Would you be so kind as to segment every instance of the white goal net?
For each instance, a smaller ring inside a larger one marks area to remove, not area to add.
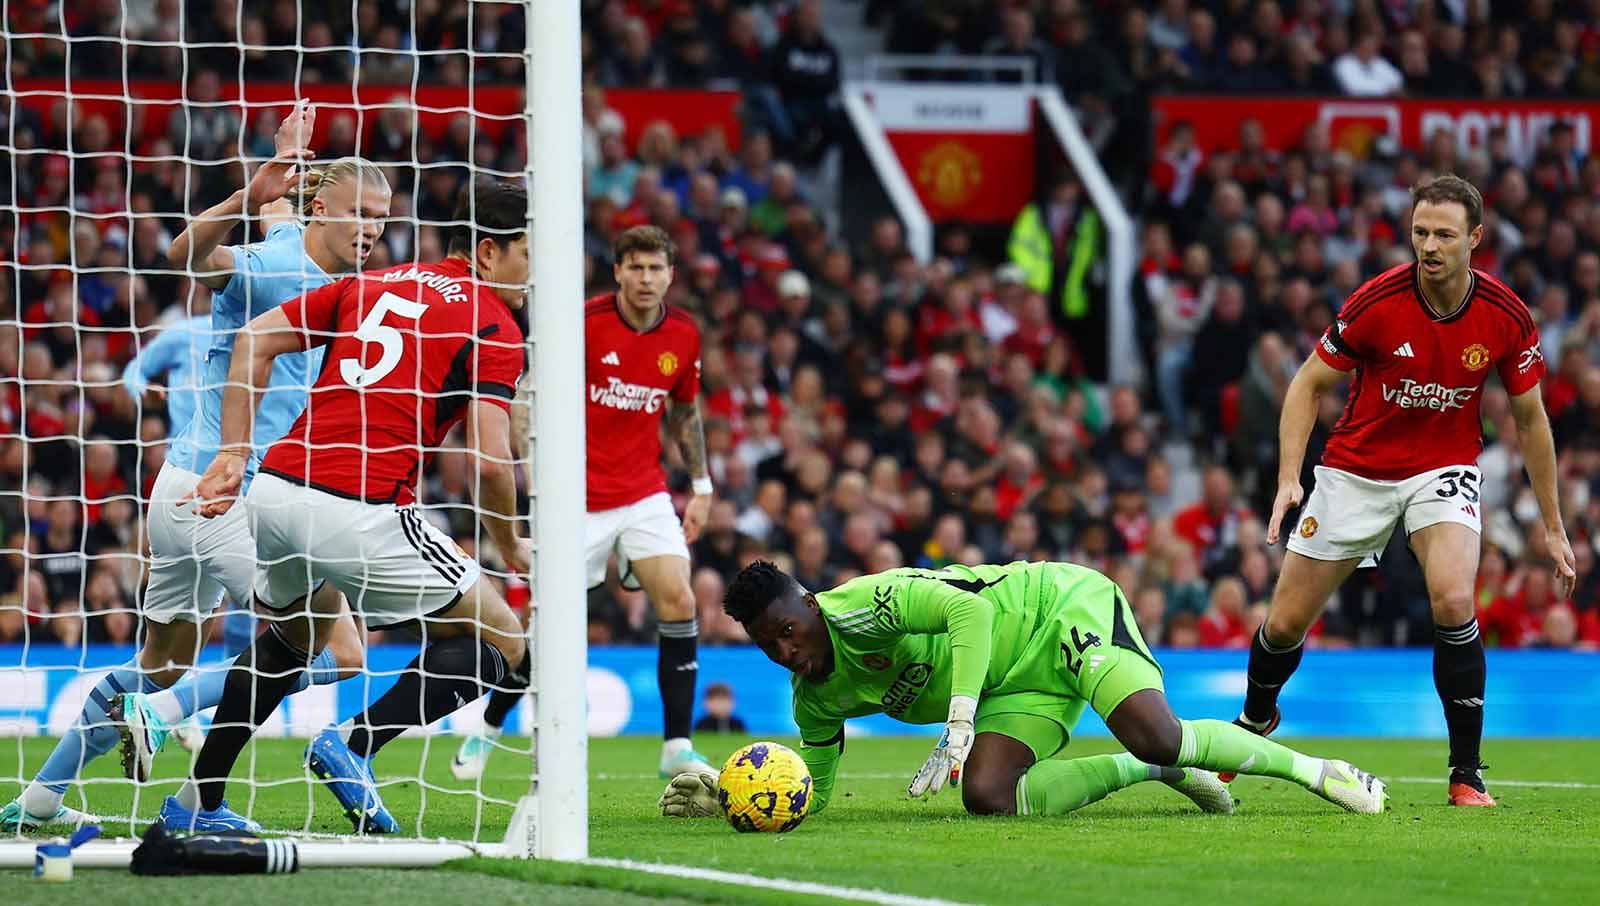
[[[151,502],[164,467],[188,461],[179,441],[216,401],[216,362],[238,322],[223,313],[232,305],[256,314],[340,276],[337,269],[372,270],[445,259],[458,194],[478,180],[526,186],[531,261],[528,303],[517,317],[528,339],[515,457],[519,534],[533,538],[532,577],[509,570],[480,518],[478,459],[458,424],[416,478],[418,526],[470,556],[528,627],[532,680],[496,735],[484,733],[487,695],[388,743],[371,762],[376,787],[399,830],[352,844],[353,828],[346,809],[306,764],[307,744],[327,729],[348,723],[397,684],[430,642],[427,621],[376,629],[357,618],[357,647],[334,645],[305,671],[302,686],[256,730],[228,778],[231,809],[302,843],[300,864],[426,864],[469,853],[573,859],[587,857],[584,583],[577,525],[583,510],[582,267],[579,3],[366,0],[321,5],[289,0],[100,0],[5,3],[3,16],[6,92],[0,100],[0,804],[0,868],[32,865],[35,838],[70,834],[73,825],[97,822],[114,842],[91,844],[77,864],[126,867],[131,847],[189,775],[234,655],[269,624],[229,595],[203,623],[188,676],[174,659],[139,667],[139,650],[152,639]],[[315,111],[302,172],[357,158],[381,172],[356,167],[354,209],[315,208],[308,190],[256,209],[245,190],[263,165],[283,151],[278,128],[304,98]],[[187,611],[204,615],[211,589],[230,585],[208,566],[192,571]],[[147,774],[132,738],[145,726],[172,729]],[[201,214],[238,196],[245,211],[215,228]],[[388,216],[363,208],[364,187],[388,184]],[[303,245],[290,268],[264,249],[284,236]],[[465,739],[481,746],[475,770],[461,770]],[[293,285],[283,299],[250,299],[261,287]],[[141,691],[156,722],[129,718]],[[364,247],[363,223],[381,223],[382,235]]]

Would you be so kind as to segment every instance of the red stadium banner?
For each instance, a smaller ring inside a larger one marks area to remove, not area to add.
[[[741,123],[739,108],[742,96],[739,91],[685,90],[664,89],[654,90],[607,89],[605,95],[606,105],[622,116],[625,124],[625,141],[630,151],[635,149],[640,136],[647,127],[658,121],[668,122],[680,138],[699,135],[713,129],[722,131],[729,149],[738,150],[741,139]]]
[[[905,85],[875,87],[869,94],[873,109],[922,203],[935,224],[957,219],[980,223],[1009,223],[1031,199],[1034,187],[1035,157],[1031,100],[1026,93],[1006,88]]]
[[[1466,151],[1484,147],[1493,128],[1504,127],[1513,157],[1526,166],[1551,126],[1562,120],[1573,125],[1577,148],[1586,152],[1592,147],[1600,117],[1600,106],[1591,101],[1454,99],[1263,98],[1259,97],[1164,95],[1153,99],[1157,141],[1164,144],[1174,122],[1187,121],[1193,125],[1198,146],[1205,151],[1237,149],[1240,125],[1249,118],[1261,122],[1269,147],[1286,150],[1299,145],[1308,126],[1321,122],[1329,128],[1331,144],[1364,158],[1377,138],[1388,135],[1406,149],[1420,149],[1434,132],[1441,129],[1454,136],[1459,149]]]
[[[279,103],[286,114],[298,97],[307,97],[317,104],[319,113],[312,142],[321,143],[334,120],[342,114],[354,116],[359,135],[369,135],[384,108],[395,104],[414,108],[418,127],[435,140],[447,131],[452,120],[467,114],[469,94],[462,86],[418,85],[414,99],[407,85],[304,83],[297,92],[292,82],[247,82],[244,99],[255,105]],[[722,130],[731,149],[738,150],[741,133],[738,112],[739,91],[641,90],[608,89],[606,103],[623,117],[630,150],[646,127],[656,121],[668,121],[680,136],[697,135],[712,127]],[[132,80],[125,89],[121,81],[73,79],[70,88],[79,117],[98,115],[106,118],[114,141],[121,140],[128,116],[133,118],[134,134],[146,137],[166,134],[169,119],[183,97],[182,84],[177,81]],[[521,85],[474,86],[470,96],[477,126],[492,140],[498,141],[507,127],[521,118],[523,92]],[[48,128],[65,115],[66,84],[61,79],[22,79],[13,85],[21,104],[38,115]],[[223,79],[220,86],[222,100],[239,100],[238,81]]]

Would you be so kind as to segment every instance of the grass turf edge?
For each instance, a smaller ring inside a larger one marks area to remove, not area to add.
[[[854,901],[824,896],[697,879],[676,877],[613,867],[530,859],[496,859],[476,857],[444,863],[445,870],[484,874],[533,882],[616,891],[642,896],[683,899],[706,903],[815,904],[836,904]],[[893,896],[895,891],[882,891]]]

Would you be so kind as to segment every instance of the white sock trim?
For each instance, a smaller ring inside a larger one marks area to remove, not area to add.
[[[170,727],[176,725],[189,716],[185,711],[183,704],[176,692],[170,687],[146,696],[146,701],[158,717]],[[191,697],[195,694],[191,684],[187,691]]]
[[[193,780],[188,780],[183,785],[175,796],[179,805],[190,811],[198,811],[200,807],[200,798],[197,785]]]
[[[25,813],[37,818],[53,818],[64,802],[64,793],[57,793],[45,785],[37,782],[31,782],[18,798]]]
[[[1198,745],[1196,734],[1190,722],[1186,720],[1180,720],[1181,734],[1181,741],[1178,765],[1183,766],[1193,763]]]

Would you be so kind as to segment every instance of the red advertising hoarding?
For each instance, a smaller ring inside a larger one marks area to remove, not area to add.
[[[1030,200],[1034,189],[1035,149],[1032,128],[1032,100],[1025,92],[998,87],[898,85],[874,87],[870,93],[872,108],[922,204],[935,224],[960,219],[976,223],[1009,223]]]
[[[1461,151],[1483,148],[1493,128],[1505,128],[1513,158],[1526,165],[1552,125],[1561,120],[1573,125],[1578,149],[1587,151],[1592,147],[1596,126],[1600,124],[1600,104],[1582,100],[1395,99],[1242,97],[1228,96],[1162,95],[1153,100],[1157,140],[1164,143],[1174,122],[1186,121],[1193,125],[1199,147],[1206,152],[1238,148],[1240,124],[1253,118],[1262,124],[1269,147],[1288,149],[1300,145],[1307,128],[1317,122],[1327,126],[1332,147],[1345,149],[1362,158],[1377,138],[1390,135],[1404,148],[1419,150],[1438,129],[1452,135]]]
[[[355,115],[359,135],[370,135],[383,108],[396,104],[413,108],[419,128],[436,139],[455,118],[468,112],[469,96],[479,128],[492,140],[498,140],[506,128],[520,119],[523,92],[521,86],[503,85],[476,86],[471,93],[459,86],[417,85],[414,97],[407,85],[305,83],[299,89],[287,82],[250,82],[243,87],[246,101],[256,107],[281,104],[285,113],[297,97],[310,98],[319,109],[312,145],[322,142],[333,120],[341,114]],[[738,149],[741,134],[738,110],[740,95],[737,91],[641,90],[607,90],[606,103],[623,117],[630,151],[646,127],[657,120],[669,122],[680,136],[697,135],[714,126],[725,133],[729,148]],[[129,82],[73,79],[70,92],[81,116],[105,116],[115,141],[124,135],[125,118],[132,115],[135,135],[165,135],[169,118],[184,94],[178,81],[134,80]],[[14,85],[19,101],[49,125],[64,114],[66,84],[58,79],[23,79]],[[223,101],[240,98],[239,83],[223,79],[220,87]]]

